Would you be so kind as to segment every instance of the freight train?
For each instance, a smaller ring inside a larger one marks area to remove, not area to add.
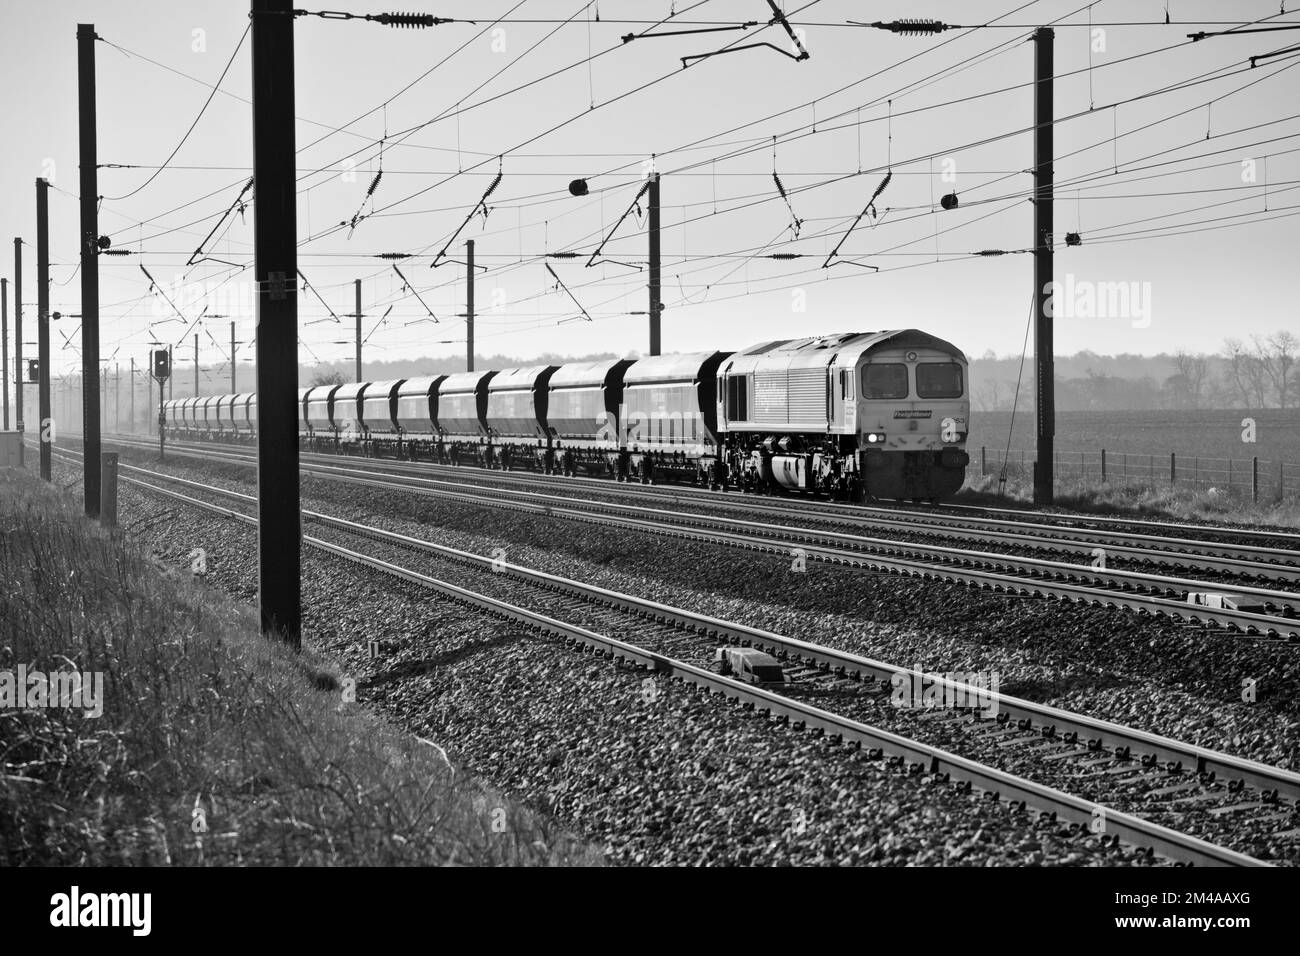
[[[832,335],[766,342],[739,352],[704,352],[553,366],[549,365],[304,388],[298,394],[300,443],[306,449],[572,475],[606,476],[622,481],[686,481],[716,489],[736,488],[759,493],[802,492],[844,500],[903,499],[936,501],[954,494],[964,481],[969,411],[967,360],[957,347],[925,332],[910,329]],[[251,441],[257,430],[257,395],[246,393],[168,401],[163,408],[167,432],[176,437]]]

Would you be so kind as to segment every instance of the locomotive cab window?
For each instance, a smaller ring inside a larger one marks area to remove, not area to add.
[[[730,421],[748,421],[747,402],[747,376],[733,375],[726,378],[726,418]]]
[[[866,364],[863,371],[863,380],[862,397],[869,400],[890,399],[903,399],[908,397],[908,378],[906,365],[899,363]]]
[[[916,369],[917,396],[928,399],[960,398],[963,393],[963,379],[961,366],[955,363],[920,363]]]

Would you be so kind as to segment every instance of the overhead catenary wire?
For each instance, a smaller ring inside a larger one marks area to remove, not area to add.
[[[1106,197],[1104,196],[1097,196],[1097,199],[1103,199]],[[824,121],[819,121],[823,124],[827,121],[822,120]],[[820,130],[820,125],[819,128]],[[774,198],[775,200],[775,195]],[[1118,199],[1118,196],[1117,197]]]
[[[206,112],[232,65],[251,29],[251,21],[246,27],[225,65],[220,76],[199,112],[177,144],[162,165],[155,170],[144,183],[127,193],[117,196],[109,196],[103,197],[110,201],[120,201],[138,194],[157,178],[184,145]]]

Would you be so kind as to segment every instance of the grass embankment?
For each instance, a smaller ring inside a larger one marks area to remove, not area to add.
[[[157,564],[133,545],[82,518],[75,503],[22,472],[0,469],[0,676],[12,684],[18,672],[102,672],[102,716],[77,708],[32,708],[33,696],[0,707],[0,865],[193,864],[554,864],[595,861],[586,850],[539,818],[470,782],[456,779],[438,752],[346,702],[342,678],[316,660],[260,638],[255,611]]]
[[[1075,478],[1058,478],[1056,482],[1055,507],[1062,510],[1129,517],[1240,524],[1255,527],[1300,528],[1300,499],[1292,497],[1279,502],[1271,495],[1255,504],[1249,494],[1240,489],[1214,490],[1151,484],[1113,484]],[[1008,477],[1004,491],[1000,494],[997,475],[972,478],[954,499],[954,503],[998,507],[1032,507],[1033,487],[1031,478]]]

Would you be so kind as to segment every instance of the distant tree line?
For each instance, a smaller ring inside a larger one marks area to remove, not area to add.
[[[1228,337],[1217,354],[1194,354],[1182,349],[1171,354],[1102,356],[1088,351],[1056,358],[1056,405],[1061,411],[1230,408],[1294,408],[1300,405],[1300,376],[1294,368],[1300,353],[1300,338],[1284,329],[1267,336],[1252,336],[1248,342]],[[998,357],[989,352],[971,362],[971,406],[981,411],[1010,410],[1015,399],[1017,378],[1021,373],[1021,357]],[[1032,357],[1026,357],[1021,378],[1018,408],[1025,410],[1034,408]]]

